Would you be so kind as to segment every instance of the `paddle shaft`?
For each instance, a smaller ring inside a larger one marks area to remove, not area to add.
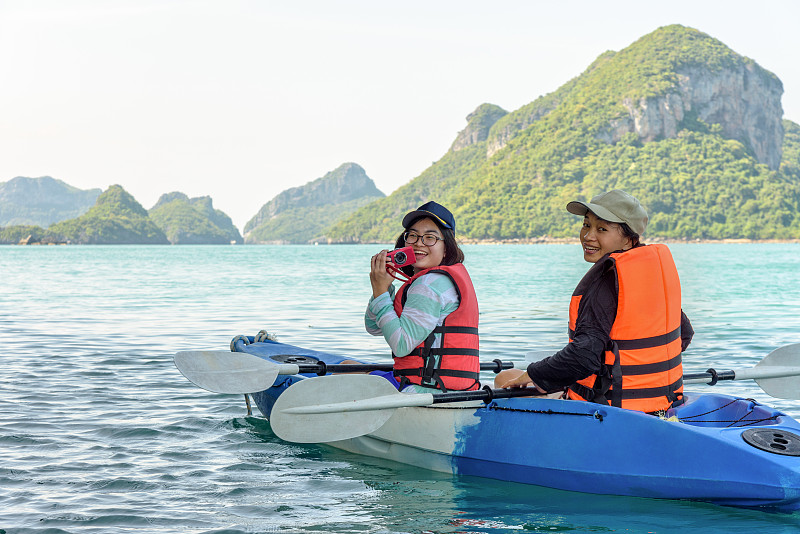
[[[328,373],[361,373],[375,371],[393,371],[393,364],[328,364],[321,361],[315,364],[279,364],[279,374],[284,375],[307,374],[315,374],[322,376]],[[514,367],[513,362],[505,362],[498,359],[489,362],[482,362],[479,369],[490,371],[497,373],[504,369],[509,369]]]
[[[340,374],[362,374],[374,371],[393,371],[392,363],[384,364],[356,363],[352,364],[328,364],[322,361],[311,360],[299,354],[283,354],[273,355],[277,359],[295,363],[278,363],[257,355],[244,352],[212,351],[179,351],[174,357],[174,363],[181,373],[189,380],[200,387],[211,392],[244,394],[262,391],[272,386],[279,375],[316,374],[322,376],[329,373]],[[491,362],[480,363],[480,370],[491,370],[498,374],[501,370],[513,368],[513,363],[496,359]]]
[[[488,403],[493,399],[498,398],[507,398],[525,396],[538,396],[543,395],[533,388],[522,388],[492,389],[487,386],[479,390],[469,391],[460,391],[437,393],[432,394],[434,404],[478,400]]]
[[[312,414],[341,414],[356,412],[397,409],[403,407],[421,407],[444,403],[471,401],[482,401],[488,403],[497,398],[505,398],[541,395],[532,388],[492,389],[486,386],[479,390],[430,393],[406,394],[396,392],[386,395],[344,402],[324,403],[286,408],[284,412],[289,415]],[[800,367],[771,366],[763,368],[753,368],[720,372],[710,369],[706,372],[684,375],[684,383],[707,383],[712,386],[719,380],[731,380],[762,379],[800,375]],[[293,392],[290,387],[289,392]]]
[[[502,398],[539,396],[543,395],[533,388],[492,389],[487,386],[479,390],[430,393],[407,393],[394,392],[387,395],[347,401],[290,407],[279,410],[285,414],[293,415],[312,414],[316,415],[325,414],[343,414],[353,412],[358,412],[384,410],[392,410],[404,407],[424,407],[436,404],[469,401],[482,401],[488,404],[494,399]],[[290,387],[286,392],[296,393]],[[339,375],[341,380],[345,375]]]
[[[788,377],[800,375],[800,367],[786,366],[770,366],[762,368],[749,368],[737,370],[717,371],[712,368],[703,373],[684,374],[683,384],[692,383],[705,383],[712,386],[721,380],[739,380],[762,379]]]

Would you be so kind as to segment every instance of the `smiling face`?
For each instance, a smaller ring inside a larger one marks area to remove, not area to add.
[[[412,247],[416,256],[416,262],[413,266],[415,274],[425,269],[439,266],[444,259],[445,249],[442,232],[436,223],[431,218],[423,218],[414,222],[407,230],[421,236],[427,234],[433,235],[439,238],[434,245],[427,246],[422,243],[422,238],[417,239],[416,243],[410,244]]]
[[[629,250],[632,246],[630,237],[625,237],[620,224],[607,221],[599,218],[590,211],[586,215],[580,233],[580,239],[584,254],[585,261],[595,263],[606,254],[620,250]]]

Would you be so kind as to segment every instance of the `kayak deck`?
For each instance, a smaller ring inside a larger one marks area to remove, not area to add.
[[[341,449],[447,473],[477,476],[590,493],[707,501],[718,504],[786,511],[800,510],[800,423],[780,412],[754,401],[725,395],[687,393],[685,404],[669,410],[663,419],[643,413],[585,402],[525,397],[497,399],[488,404],[473,402],[397,409],[386,424],[368,435],[327,444]],[[270,341],[246,344],[240,339],[233,348],[281,363],[340,362],[345,358],[326,353]],[[251,395],[259,409],[267,419],[279,394],[305,376],[281,376],[273,387]]]

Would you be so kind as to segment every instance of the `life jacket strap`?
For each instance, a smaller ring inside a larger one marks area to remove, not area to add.
[[[429,349],[428,354],[431,355],[463,355],[479,357],[479,349],[453,348],[435,348]],[[422,356],[417,349],[416,349],[409,354]]]
[[[603,393],[602,395],[599,390],[587,387],[579,383],[575,383],[569,386],[569,389],[587,401],[605,405],[609,405],[610,403]]]
[[[409,355],[420,356],[424,362],[422,368],[404,369],[396,369],[393,375],[401,377],[401,385],[408,376],[420,376],[420,386],[439,389],[444,392],[448,391],[441,377],[450,377],[470,379],[474,380],[475,384],[479,384],[479,372],[448,369],[440,368],[441,356],[453,354],[479,357],[479,349],[451,348],[431,348],[435,339],[434,332],[452,332],[458,330],[467,330],[463,333],[477,333],[477,329],[470,327],[437,327],[426,339],[422,346],[414,349]]]
[[[437,369],[435,374],[438,374],[442,376],[446,376],[462,378],[466,378],[479,379],[479,373],[470,371],[446,369]],[[411,369],[397,369],[393,371],[394,375],[399,376],[418,376],[423,377],[424,370],[417,368]]]
[[[672,384],[650,388],[632,389],[623,390],[621,397],[624,399],[633,399],[654,398],[663,396],[668,398],[672,403],[679,398],[677,391],[683,385],[682,376]]]
[[[633,350],[651,348],[668,344],[681,337],[681,328],[679,325],[676,329],[666,334],[645,338],[625,340],[614,340],[617,344],[620,350]],[[575,330],[568,328],[568,333],[569,339],[574,339],[575,335]]]
[[[464,326],[460,326],[438,325],[433,330],[434,333],[450,333],[469,334],[478,335],[478,328],[474,327]]]
[[[435,340],[435,334],[431,332],[422,346],[416,349],[423,360],[423,365],[420,376],[422,384],[429,386],[436,384],[442,387],[442,391],[446,391],[440,378],[436,377],[436,372],[440,359],[431,353],[431,348]]]
[[[681,334],[681,328],[679,325],[676,329],[666,334],[645,338],[625,340],[614,340],[617,344],[620,350],[634,350],[650,348],[666,345],[675,340],[680,338]]]
[[[611,402],[607,396],[607,392],[611,389],[612,379],[608,366],[603,365],[595,380],[592,389],[579,383],[575,383],[569,386],[569,389],[588,401],[610,406]]]
[[[669,360],[655,363],[632,365],[622,365],[621,368],[623,375],[628,376],[651,374],[670,371],[682,363],[682,358],[680,353]]]
[[[454,355],[462,355],[479,357],[479,349],[461,348],[456,348],[452,347],[446,348],[441,347],[431,348],[435,338],[435,334],[457,333],[478,335],[478,329],[474,327],[450,326],[439,325],[435,327],[426,339],[423,345],[412,350],[409,354],[427,359],[431,356]]]
[[[624,389],[621,391],[620,400],[624,400],[665,397],[676,407],[683,402],[683,397],[677,392],[683,386],[682,377],[675,382],[668,385],[651,388],[633,389]],[[610,403],[607,397],[608,390],[603,392],[602,387],[598,388],[589,388],[579,383],[575,383],[569,386],[569,389],[588,401],[603,404],[609,404],[613,405],[615,390],[611,389],[612,398]]]

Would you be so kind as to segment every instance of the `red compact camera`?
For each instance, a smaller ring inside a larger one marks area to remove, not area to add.
[[[409,246],[393,250],[387,253],[387,257],[390,258],[391,263],[397,268],[400,268],[412,265],[416,262],[416,257],[412,247]]]

